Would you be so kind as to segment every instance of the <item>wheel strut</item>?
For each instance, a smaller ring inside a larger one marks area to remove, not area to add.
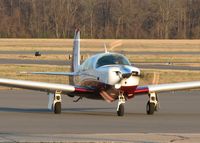
[[[124,93],[120,93],[118,98],[119,98],[118,102],[117,111],[117,115],[119,116],[123,116],[124,114],[124,108],[125,98],[123,94]]]
[[[146,109],[147,114],[150,115],[154,114],[154,111],[158,111],[159,105],[158,98],[156,93],[149,93],[149,101],[147,102]]]
[[[55,114],[60,114],[61,112],[61,100],[62,102],[61,95],[61,91],[56,91],[54,94],[50,93],[49,94],[49,98],[48,109],[54,111]]]

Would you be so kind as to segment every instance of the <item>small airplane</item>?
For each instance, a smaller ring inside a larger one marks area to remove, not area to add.
[[[149,99],[146,106],[146,111],[148,115],[152,115],[156,111],[158,110],[159,106],[158,96],[157,93],[169,91],[182,90],[189,89],[200,88],[200,81],[184,82],[164,84],[150,85],[143,86],[139,86],[139,82],[141,77],[141,73],[139,68],[132,66],[127,58],[121,54],[108,52],[105,46],[105,51],[106,52],[94,55],[87,59],[80,65],[80,31],[76,29],[75,33],[73,45],[73,52],[72,59],[71,72],[31,72],[31,74],[59,75],[64,76],[69,76],[69,85],[63,84],[59,84],[33,81],[19,80],[0,78],[0,85],[3,86],[13,87],[47,92],[49,96],[48,109],[52,110],[56,114],[61,114],[61,102],[62,100],[61,95],[67,95],[71,97],[79,96],[75,102],[77,102],[84,97],[86,98],[98,100],[104,100],[108,102],[112,102],[118,100],[117,111],[118,116],[124,116],[124,105],[127,100],[132,98],[138,95],[148,95]]]

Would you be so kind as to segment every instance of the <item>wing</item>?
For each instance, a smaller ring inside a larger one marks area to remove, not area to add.
[[[195,81],[193,82],[183,82],[175,83],[163,84],[153,85],[141,86],[137,87],[136,92],[135,90],[135,94],[151,93],[156,92],[154,93],[163,92],[171,91],[182,90],[191,89],[200,88],[200,81]]]
[[[32,81],[21,80],[7,79],[0,78],[0,85],[2,86],[13,87],[27,89],[42,91],[49,92],[62,91],[62,93],[81,94],[94,93],[95,91],[95,89],[93,89],[90,87],[77,86],[61,84],[51,83],[42,82]]]
[[[20,72],[23,74],[37,74],[50,75],[57,75],[70,76],[78,76],[79,74],[75,72]]]

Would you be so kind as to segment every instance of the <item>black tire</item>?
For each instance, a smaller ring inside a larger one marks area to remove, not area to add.
[[[154,103],[150,103],[148,100],[146,107],[146,111],[148,115],[153,115],[155,110],[155,104]]]
[[[159,110],[159,102],[156,107],[155,105],[155,111],[158,112]]]
[[[54,109],[54,113],[57,114],[61,114],[61,102],[56,102],[58,103],[55,103]]]
[[[157,105],[156,104],[155,108],[156,113],[159,109],[159,104],[158,95],[156,93],[156,97]]]
[[[124,104],[120,104],[119,106],[119,110],[117,111],[117,115],[120,116],[124,116]]]

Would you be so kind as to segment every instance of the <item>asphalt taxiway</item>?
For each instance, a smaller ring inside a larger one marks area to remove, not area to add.
[[[84,99],[77,103],[73,103],[73,98],[63,96],[62,108],[62,114],[56,115],[47,109],[48,98],[46,93],[36,91],[22,90],[0,90],[0,142],[74,142],[121,142],[136,142],[140,143],[147,142],[200,142],[200,91],[190,91],[172,92],[159,94],[159,98],[161,105],[161,109],[152,116],[146,115],[145,108],[148,97],[146,96],[139,96],[127,102],[125,106],[126,113],[124,117],[118,117],[116,114],[117,101],[110,104],[103,101],[100,101]],[[36,64],[59,65],[70,65],[67,61],[32,60],[0,59],[0,64]],[[152,64],[136,63],[135,65],[140,68],[146,68],[182,70],[200,70],[200,67],[179,66],[162,64],[158,63]]]
[[[200,93],[198,90],[194,91],[180,92],[172,92],[159,94],[159,98],[161,106],[160,111],[155,113],[154,115],[146,115],[145,110],[146,103],[148,99],[147,95],[135,97],[134,99],[127,101],[125,107],[126,113],[124,117],[118,117],[116,114],[116,110],[117,102],[109,104],[104,101],[83,99],[77,103],[73,103],[73,98],[66,96],[62,96],[62,114],[56,115],[47,109],[48,96],[43,92],[24,90],[0,90],[0,142],[14,142],[12,141],[21,142],[27,141],[38,142],[54,142],[58,141],[65,142],[94,142],[99,141],[106,142],[145,142],[150,141],[155,142],[169,142],[173,140],[200,141],[200,114]]]
[[[174,51],[170,52],[171,51],[167,51],[161,52],[163,51],[155,52],[150,51],[152,52],[146,51],[142,52],[130,51],[126,52],[128,51],[116,51],[123,54],[143,55],[169,55],[167,54],[174,55],[200,55],[200,52],[194,51],[188,52],[190,51],[185,52],[183,51],[179,52],[175,51],[174,53]],[[0,51],[0,54],[5,54],[9,55],[16,54],[25,54],[32,55],[30,54],[34,55],[35,53],[35,51],[17,51],[11,50],[13,51]],[[40,50],[41,53],[45,55],[50,55],[54,54],[59,55],[63,55],[63,53],[70,54],[73,52],[71,51],[64,50],[62,51],[63,50],[55,51],[57,50],[52,51],[48,51]],[[87,51],[81,51],[81,54],[92,54],[92,55],[100,53],[101,52],[95,51],[89,50],[91,51],[85,50]]]
[[[128,136],[133,133],[148,134],[163,134],[168,133],[175,134],[179,133],[183,134],[187,133],[192,134],[196,134],[200,133],[200,91],[172,92],[159,94],[159,98],[161,106],[161,110],[153,115],[146,115],[145,108],[148,97],[146,96],[139,96],[126,102],[125,107],[126,113],[124,117],[118,117],[116,114],[116,110],[117,102],[109,104],[104,101],[100,101],[84,99],[76,103],[73,102],[73,98],[67,96],[63,96],[62,107],[62,114],[56,115],[48,110],[47,109],[48,96],[43,92],[24,90],[1,90],[0,95],[0,142],[3,141],[3,137],[14,138],[18,141],[16,138],[23,139],[28,136],[27,140],[35,136],[35,138],[45,136],[45,137],[53,135],[69,136],[69,134],[85,134],[89,135],[93,134],[97,135],[106,134],[120,135],[124,134]],[[116,141],[117,138],[113,137]],[[45,141],[44,139],[39,141]]]
[[[33,60],[24,59],[26,60],[20,59],[1,59],[0,57],[0,64],[28,64],[32,65],[30,64],[47,65],[70,65],[71,62],[68,60],[69,61],[59,60],[41,60],[37,59]],[[183,66],[173,65],[165,63],[132,63],[139,68],[148,69],[160,69],[177,70],[188,70],[199,71],[200,69],[200,67]],[[176,64],[175,62],[174,64]]]

